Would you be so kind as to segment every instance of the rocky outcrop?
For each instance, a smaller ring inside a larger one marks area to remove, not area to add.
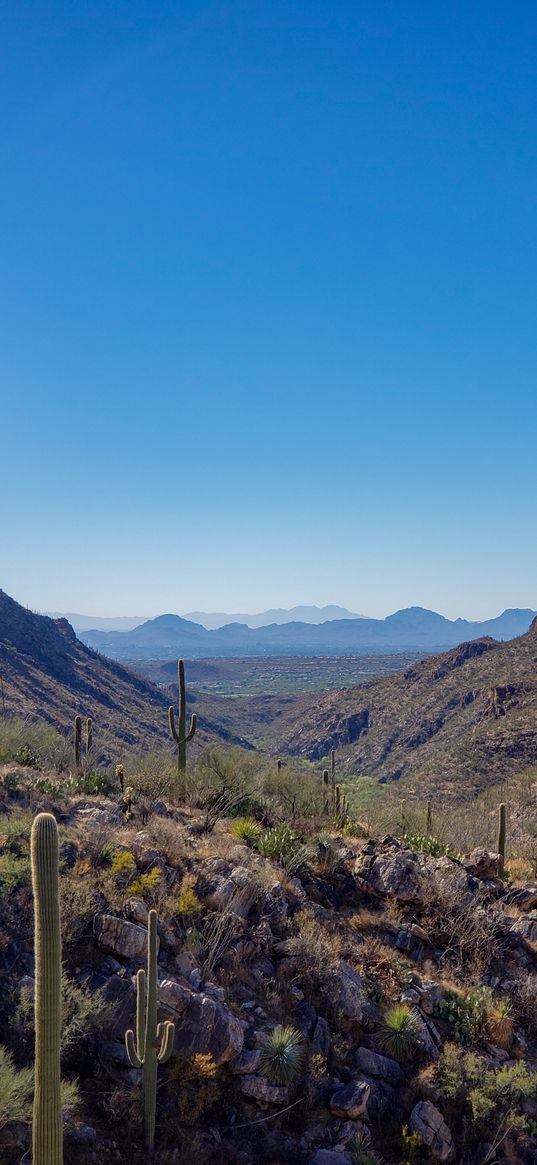
[[[190,1056],[200,1053],[210,1055],[216,1065],[222,1065],[236,1058],[242,1050],[244,1041],[244,1033],[241,1024],[225,1005],[203,993],[191,993],[190,998],[181,1013],[175,1028],[175,1051]]]
[[[347,1119],[354,1119],[367,1116],[367,1107],[371,1089],[369,1084],[364,1081],[352,1081],[347,1084],[340,1086],[333,1094],[330,1101],[330,1109],[333,1115],[339,1117]]]
[[[142,926],[108,914],[97,914],[94,920],[94,931],[100,950],[117,958],[140,963],[145,963],[147,948],[147,930]]]

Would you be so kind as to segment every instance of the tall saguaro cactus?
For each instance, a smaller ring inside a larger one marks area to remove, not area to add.
[[[179,717],[177,726],[176,723],[174,710],[171,705],[168,711],[169,726],[171,734],[178,748],[178,773],[186,771],[186,745],[195,735],[197,724],[197,718],[195,712],[191,717],[190,730],[186,732],[186,697],[184,663],[181,658],[178,662]]]
[[[144,1132],[146,1149],[152,1154],[154,1146],[156,1118],[157,1074],[158,1064],[166,1061],[172,1053],[175,1027],[171,1021],[157,1024],[157,912],[150,909],[148,917],[148,933],[147,972],[142,969],[138,971],[136,980],[137,998],[136,1023],[136,1036],[132,1028],[126,1032],[125,1039],[127,1054],[132,1067],[143,1069]]]
[[[63,1165],[63,1142],[60,1065],[61,1021],[61,946],[59,892],[59,852],[57,823],[51,813],[41,813],[34,820],[31,838],[31,856],[35,927],[35,1081],[33,1123],[33,1165]]]
[[[498,839],[498,852],[500,855],[500,874],[503,874],[505,866],[506,832],[506,807],[504,803],[500,803],[499,808]]]
[[[90,753],[93,746],[93,721],[91,717],[87,717],[86,722],[86,754]]]

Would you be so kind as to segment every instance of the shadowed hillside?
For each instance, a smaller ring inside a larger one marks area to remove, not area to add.
[[[444,654],[430,657],[399,674],[376,679],[347,690],[331,693],[310,704],[283,734],[278,744],[288,752],[319,760],[333,748],[339,749],[339,764],[342,772],[369,775],[386,784],[406,777],[425,789],[428,794],[463,798],[537,762],[537,619],[527,634],[502,645],[488,638],[464,644]]]
[[[170,742],[167,724],[169,695],[152,683],[83,645],[67,621],[34,614],[0,591],[0,713],[38,717],[64,730],[71,731],[74,714],[91,715],[95,722],[95,738],[97,749],[132,748],[150,748]],[[199,717],[199,729],[194,742],[195,749],[217,739],[240,743],[224,729],[219,729],[195,702]]]

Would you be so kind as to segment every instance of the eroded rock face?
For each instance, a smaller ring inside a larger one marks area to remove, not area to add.
[[[537,911],[533,910],[525,917],[519,919],[511,926],[511,931],[515,934],[519,935],[520,937],[533,943],[537,943]]]
[[[451,1132],[439,1110],[429,1101],[425,1100],[416,1104],[411,1113],[409,1123],[410,1131],[419,1135],[423,1143],[438,1162],[450,1162],[454,1156],[454,1147]]]
[[[145,964],[147,953],[147,930],[139,925],[111,915],[99,914],[94,917],[94,930],[100,950],[117,958]],[[160,941],[157,936],[157,950]]]
[[[403,904],[421,905],[432,890],[460,898],[470,893],[467,871],[461,863],[448,857],[433,858],[423,853],[414,853],[391,838],[379,846],[368,847],[357,859],[355,865],[355,876],[381,898],[391,898]]]

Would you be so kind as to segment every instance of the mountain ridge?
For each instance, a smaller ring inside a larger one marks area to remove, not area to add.
[[[530,609],[507,609],[495,618],[479,622],[460,619],[452,620],[422,607],[409,607],[393,613],[382,620],[365,618],[332,620],[317,625],[300,622],[270,625],[254,629],[236,622],[211,631],[183,617],[168,613],[147,621],[132,632],[80,632],[80,638],[89,646],[113,658],[127,660],[172,658],[177,655],[194,658],[277,655],[349,655],[381,651],[385,653],[412,650],[439,651],[451,648],[461,642],[490,636],[499,640],[511,639],[527,631],[536,612]]]

